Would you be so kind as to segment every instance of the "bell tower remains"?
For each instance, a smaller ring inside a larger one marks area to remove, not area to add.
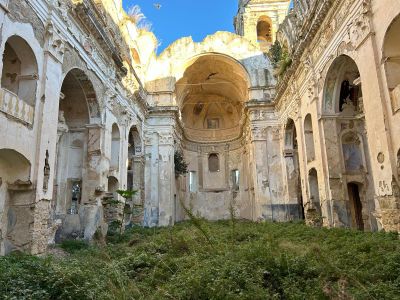
[[[283,21],[288,12],[291,0],[240,0],[239,3],[238,13],[234,19],[235,30],[237,34],[243,36],[254,43],[258,43],[263,51],[264,52],[268,52],[269,48],[275,41],[279,24]]]

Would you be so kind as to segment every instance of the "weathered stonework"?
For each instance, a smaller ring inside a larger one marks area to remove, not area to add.
[[[186,209],[211,220],[228,219],[233,215],[242,219],[285,221],[301,219],[314,226],[343,227],[370,230],[400,231],[400,136],[400,72],[399,65],[400,3],[396,0],[293,0],[294,7],[289,9],[289,0],[241,0],[235,22],[236,33],[218,32],[197,43],[185,36],[156,56],[157,41],[153,34],[139,28],[123,10],[121,0],[42,0],[30,1],[0,0],[0,50],[3,54],[1,65],[0,116],[0,255],[20,250],[36,254],[44,253],[50,244],[72,238],[102,241],[110,222],[118,218],[126,227],[140,222],[145,226],[169,226],[187,218]],[[274,42],[279,42],[291,60],[278,74],[266,53]],[[182,152],[188,166],[188,174],[175,174],[175,152]],[[131,199],[123,199],[116,190],[139,190]],[[129,214],[122,220],[123,208],[140,207],[137,215]],[[110,199],[121,201],[117,207],[107,204]]]

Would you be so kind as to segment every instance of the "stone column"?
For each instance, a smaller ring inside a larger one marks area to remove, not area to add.
[[[105,223],[102,202],[102,198],[106,189],[107,181],[107,176],[109,168],[109,162],[104,156],[102,146],[104,138],[104,127],[99,124],[91,124],[86,126],[88,131],[87,160],[86,169],[83,176],[82,193],[82,204],[79,211],[81,226],[84,232],[84,240],[91,241],[96,231],[100,232],[104,237],[107,231],[107,226]]]
[[[147,227],[153,227],[158,226],[159,218],[159,138],[158,133],[154,132],[148,132],[145,137],[145,193],[144,210],[144,214],[143,225]]]
[[[159,226],[164,226],[173,225],[175,219],[174,216],[174,184],[175,180],[174,163],[174,142],[173,133],[170,131],[160,132],[159,147],[159,159],[160,157],[159,166],[160,175],[159,204]]]
[[[37,134],[38,146],[36,161],[35,177],[37,178],[36,189],[36,202],[34,215],[34,222],[32,230],[32,253],[37,254],[42,253],[46,250],[48,242],[53,240],[58,224],[53,223],[51,210],[52,208],[51,201],[53,194],[53,183],[55,175],[57,133],[58,115],[60,92],[62,81],[62,65],[64,53],[64,42],[61,38],[55,31],[51,22],[46,25],[46,36],[44,56],[43,74],[39,74],[39,87],[41,98],[36,101],[40,101],[36,111],[37,116],[35,122],[37,122],[38,130]],[[48,130],[48,128],[53,128],[53,130]]]
[[[390,127],[388,123],[388,115],[393,112],[387,110],[386,101],[391,101],[385,97],[383,81],[381,75],[376,67],[382,64],[377,54],[379,50],[376,46],[376,41],[374,36],[370,18],[371,14],[371,7],[367,6],[363,12],[362,18],[363,23],[353,26],[367,26],[370,30],[365,30],[365,34],[353,37],[352,41],[355,47],[359,47],[357,53],[356,61],[360,72],[361,83],[363,91],[363,100],[367,133],[367,139],[371,166],[372,176],[374,180],[375,198],[375,202],[376,208],[374,214],[378,222],[378,227],[388,231],[400,231],[400,200],[397,183],[393,178],[397,171],[395,166],[391,161],[390,157],[393,153],[390,135]]]
[[[259,219],[276,220],[284,218],[285,214],[283,181],[282,168],[282,154],[280,149],[279,134],[279,125],[274,112],[274,107],[267,101],[258,100],[249,102],[245,105],[249,112],[251,134],[250,137],[250,172],[253,177],[253,187],[250,186],[250,192],[254,194],[253,220]]]

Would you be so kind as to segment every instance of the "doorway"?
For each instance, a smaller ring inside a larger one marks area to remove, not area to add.
[[[362,204],[360,194],[360,187],[358,184],[354,183],[349,183],[348,186],[349,200],[351,216],[351,220],[352,226],[353,228],[357,228],[359,230],[364,230],[364,224],[362,216]]]

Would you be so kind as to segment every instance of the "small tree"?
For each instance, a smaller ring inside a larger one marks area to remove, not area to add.
[[[282,47],[280,43],[277,40],[271,47],[269,52],[268,55],[271,61],[272,67],[273,65],[275,75],[278,77],[282,76],[286,71],[288,67],[292,64],[292,60],[288,51],[286,47]]]
[[[182,151],[175,151],[174,156],[175,171],[175,175],[177,178],[180,174],[181,175],[188,173],[188,165],[184,159],[184,157]]]

